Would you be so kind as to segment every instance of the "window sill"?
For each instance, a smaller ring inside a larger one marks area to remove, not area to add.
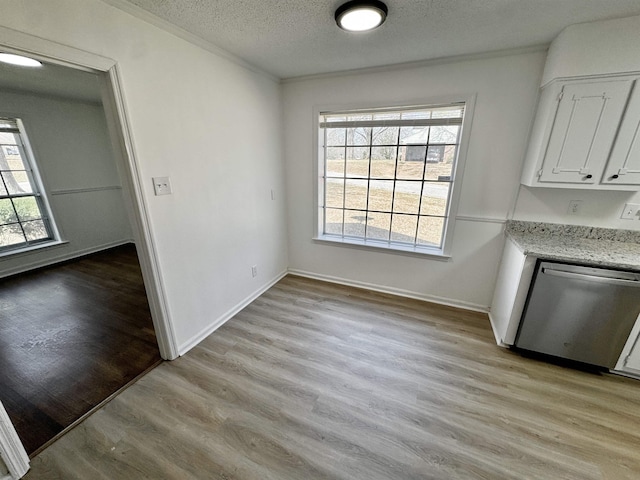
[[[344,238],[339,236],[326,235],[322,235],[313,238],[313,242],[367,250],[375,250],[382,253],[397,254],[431,259],[441,261],[449,261],[452,256],[444,254],[443,250],[435,247],[421,246],[414,246],[396,243],[370,239]]]
[[[35,245],[13,250],[9,250],[0,252],[0,259],[14,256],[22,254],[26,254],[43,249],[55,247],[65,245],[69,243],[68,241],[58,240],[51,241]]]

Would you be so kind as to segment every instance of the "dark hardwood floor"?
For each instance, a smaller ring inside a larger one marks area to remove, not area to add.
[[[58,265],[0,280],[0,398],[29,454],[33,455],[45,444],[111,395],[161,361],[135,248],[129,244]]]
[[[183,357],[161,364],[34,458],[25,480],[134,480],[141,479],[282,480],[634,480],[640,479],[640,382],[612,375],[598,375],[525,358],[512,351],[497,347],[486,315],[297,277],[287,276]]]

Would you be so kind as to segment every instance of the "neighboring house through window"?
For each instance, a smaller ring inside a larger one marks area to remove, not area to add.
[[[438,255],[447,255],[451,242],[454,208],[462,172],[460,154],[467,107],[465,101],[444,105],[360,110],[319,112],[318,167],[319,176],[318,193],[318,226],[317,239],[321,240]]]
[[[28,147],[21,122],[17,119],[11,118],[0,118],[0,254],[7,252],[16,251],[56,240],[52,220],[43,197],[40,180]]]

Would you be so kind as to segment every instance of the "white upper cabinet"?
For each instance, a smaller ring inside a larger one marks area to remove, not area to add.
[[[624,117],[620,126],[613,150],[603,177],[601,182],[616,185],[640,185],[640,80],[637,81],[625,112]]]
[[[628,103],[636,78],[626,77],[563,81],[554,82],[544,87],[530,140],[522,181],[525,185],[543,187],[624,190],[636,190],[640,184],[640,139],[638,130],[640,126],[640,93],[634,94],[632,100]]]

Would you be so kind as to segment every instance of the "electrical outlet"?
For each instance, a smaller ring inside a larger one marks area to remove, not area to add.
[[[640,219],[640,204],[627,203],[624,208],[620,217],[622,219]]]
[[[172,193],[171,185],[170,182],[169,177],[153,177],[154,191],[156,196],[164,195],[168,195]]]
[[[253,265],[251,268],[251,271],[252,277],[256,277],[258,273],[257,269],[257,265]]]
[[[271,200],[275,200],[276,198],[275,190],[271,189]]]
[[[569,202],[569,204],[567,213],[571,215],[578,215],[581,213],[582,205],[583,201],[579,200],[573,200]]]

